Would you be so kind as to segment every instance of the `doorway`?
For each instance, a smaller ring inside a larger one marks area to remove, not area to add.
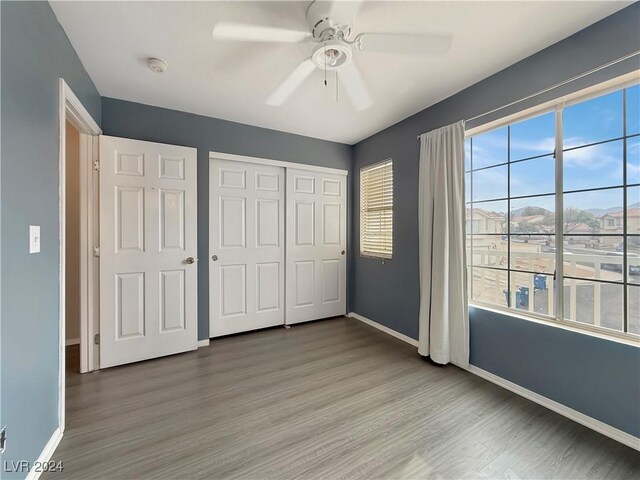
[[[98,136],[103,132],[64,80],[60,77],[59,82],[59,237],[59,383],[58,421],[60,433],[65,431],[65,387],[67,364],[69,360],[69,369],[75,372],[87,372],[97,368],[97,350],[92,340],[98,320],[97,274],[99,266],[93,252],[93,248],[98,229],[97,220],[97,178],[93,162],[97,158]],[[67,342],[70,350],[67,359]]]
[[[65,214],[66,218],[65,233],[65,302],[66,306],[65,325],[65,344],[66,366],[67,372],[80,372],[80,361],[81,293],[80,262],[81,258],[80,191],[80,134],[77,128],[70,122],[66,120],[65,129],[66,140],[65,145],[66,164],[65,185]]]

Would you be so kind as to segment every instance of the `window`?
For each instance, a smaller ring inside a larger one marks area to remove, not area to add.
[[[392,259],[393,241],[393,161],[389,159],[384,161],[361,169],[360,176],[361,197],[360,202],[360,249],[361,255],[386,259]]]
[[[565,107],[552,106],[520,121],[466,137],[467,254],[470,301],[540,315],[577,326],[629,335],[640,335],[640,172],[640,115],[638,104],[640,86],[636,85],[584,99],[568,99]]]

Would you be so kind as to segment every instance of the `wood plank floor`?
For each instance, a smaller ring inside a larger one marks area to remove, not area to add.
[[[194,352],[88,374],[68,373],[66,433],[53,458],[64,462],[64,472],[44,477],[131,479],[151,478],[224,479],[392,479],[549,478],[621,479],[640,478],[640,453],[453,366],[437,367],[420,358],[414,348],[353,319],[339,318],[285,328],[278,328],[220,339]]]

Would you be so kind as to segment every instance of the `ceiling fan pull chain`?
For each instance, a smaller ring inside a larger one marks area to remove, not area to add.
[[[326,46],[326,42],[324,45],[324,82],[325,88],[327,85],[327,65]]]

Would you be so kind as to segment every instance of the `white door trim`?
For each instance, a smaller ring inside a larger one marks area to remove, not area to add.
[[[318,172],[328,173],[338,175],[348,175],[348,171],[341,169],[311,165],[285,161],[256,157],[210,151],[209,156],[210,160],[214,159],[235,161],[252,163],[256,164],[273,166]]]
[[[66,313],[65,302],[65,255],[66,241],[65,237],[66,217],[66,120],[75,126],[82,136],[97,136],[103,132],[67,84],[63,78],[59,78],[59,104],[58,109],[59,129],[59,241],[59,365],[58,406],[58,421],[60,434],[64,433],[65,425],[65,318]],[[83,275],[88,275],[88,271],[83,271]],[[85,277],[83,284],[87,281],[89,277]],[[86,217],[83,221],[87,221]]]
[[[80,314],[80,371],[84,373],[99,369],[99,348],[94,342],[94,335],[99,332],[99,259],[95,253],[94,248],[99,246],[99,175],[94,166],[99,159],[99,137],[84,134],[80,134],[80,228],[81,234],[80,243],[81,247],[80,258],[81,305]]]

